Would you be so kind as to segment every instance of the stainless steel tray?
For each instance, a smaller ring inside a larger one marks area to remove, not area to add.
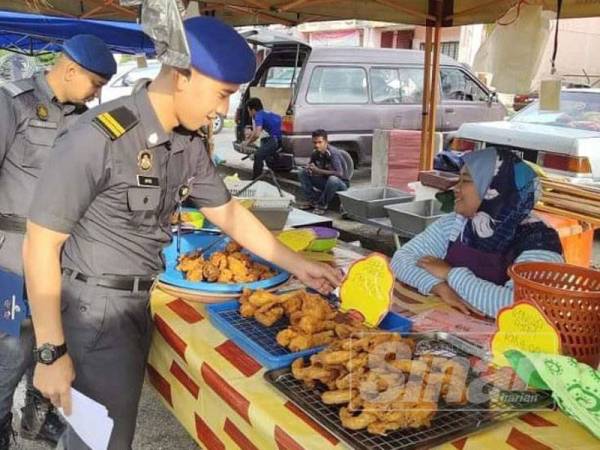
[[[432,199],[383,206],[391,220],[391,224],[394,229],[401,230],[405,233],[411,235],[416,235],[424,231],[430,225],[444,215],[441,209],[442,205],[439,201]]]
[[[546,409],[553,406],[553,401],[549,392],[541,391],[526,391],[529,401],[525,404],[513,402],[509,403],[503,400],[507,396],[499,395],[495,396],[482,405],[469,404],[465,406],[453,407],[442,404],[428,428],[398,430],[383,436],[370,434],[366,430],[354,431],[344,428],[339,418],[339,405],[326,405],[321,400],[321,394],[326,388],[308,389],[304,384],[293,377],[289,368],[267,371],[264,376],[268,382],[330,432],[351,448],[361,450],[380,450],[427,448],[454,440],[494,425],[501,421],[520,415],[532,410]],[[410,336],[418,341],[416,355],[429,353],[448,357],[455,356],[481,359],[487,356],[485,350],[445,333],[427,333]],[[501,381],[492,377],[488,379],[487,388],[492,389],[492,381]],[[497,377],[506,378],[506,374],[498,373]],[[476,377],[475,373],[470,373],[471,380]]]
[[[385,187],[369,187],[365,188],[352,188],[346,191],[337,192],[344,209],[349,215],[365,219],[369,219],[377,217],[386,217],[386,212],[383,206],[394,204],[408,202],[414,200],[414,195],[397,189]]]

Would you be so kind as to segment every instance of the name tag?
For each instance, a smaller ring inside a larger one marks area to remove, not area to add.
[[[151,177],[139,175],[137,175],[137,185],[141,187],[160,187],[158,177]]]

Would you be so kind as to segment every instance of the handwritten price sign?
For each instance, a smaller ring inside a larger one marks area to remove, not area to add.
[[[389,311],[392,299],[392,294],[394,283],[394,276],[389,267],[387,258],[383,255],[375,253],[352,264],[340,288],[341,310],[361,316],[367,326],[376,327]]]
[[[560,354],[560,336],[556,329],[536,306],[527,302],[519,302],[510,307],[504,308],[500,312],[497,319],[497,330],[491,341],[491,350],[493,357],[493,363],[502,367],[511,366],[503,353],[508,350],[521,350],[552,354]]]

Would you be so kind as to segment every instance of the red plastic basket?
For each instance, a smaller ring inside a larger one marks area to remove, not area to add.
[[[553,322],[560,334],[563,353],[574,357],[579,361],[596,368],[600,362],[600,272],[572,265],[553,263],[527,262],[513,265],[509,270],[509,274],[514,282],[514,301],[526,300],[534,303],[541,308],[549,320]]]

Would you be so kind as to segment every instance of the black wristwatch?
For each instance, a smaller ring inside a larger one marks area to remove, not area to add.
[[[66,343],[58,346],[46,343],[41,346],[35,349],[34,350],[34,356],[36,363],[41,363],[46,365],[50,365],[67,353],[67,348]]]

